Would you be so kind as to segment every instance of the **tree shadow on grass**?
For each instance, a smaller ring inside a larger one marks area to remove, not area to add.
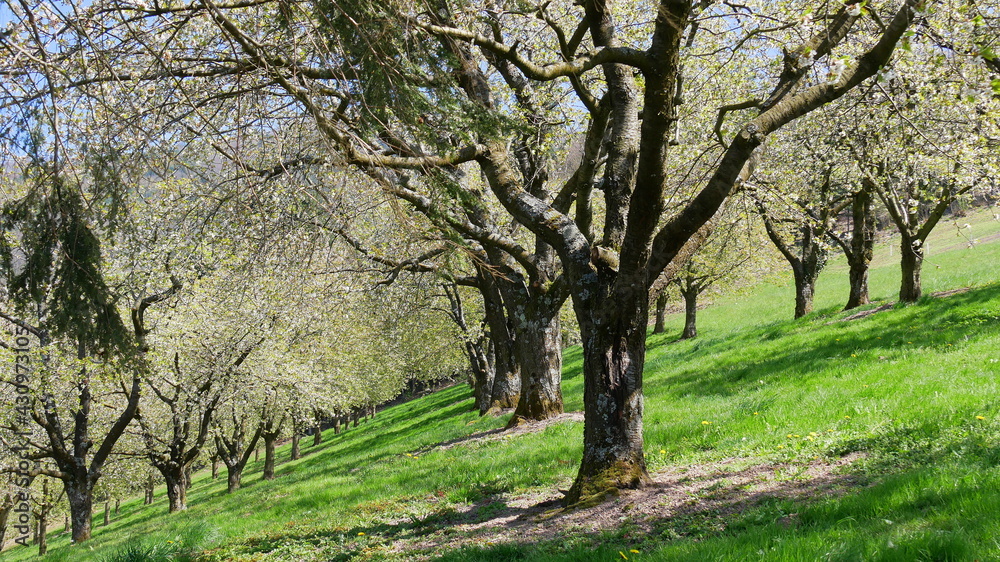
[[[858,351],[892,358],[915,346],[934,347],[944,354],[955,349],[950,343],[963,344],[1000,333],[1000,283],[941,298],[928,297],[912,305],[895,307],[894,312],[883,312],[843,323],[843,329],[837,329],[841,322],[830,322],[828,316],[817,316],[798,322],[789,322],[749,331],[734,339],[718,338],[675,353],[667,348],[661,356],[654,351],[647,367],[650,371],[667,361],[683,365],[686,357],[714,352],[714,358],[696,368],[681,369],[666,376],[646,379],[647,394],[665,390],[678,395],[706,396],[735,394],[746,388],[748,382],[767,381],[775,377],[804,380],[823,372],[831,361],[845,361]],[[746,355],[741,344],[789,337],[797,334],[807,335],[793,340],[799,347],[787,348],[791,340],[772,347],[772,353],[763,357]]]

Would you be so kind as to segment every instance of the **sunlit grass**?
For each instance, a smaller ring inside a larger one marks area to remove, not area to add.
[[[819,283],[815,314],[793,322],[790,286],[764,285],[745,295],[721,299],[700,314],[699,338],[674,343],[683,319],[671,317],[667,334],[650,337],[644,390],[646,451],[651,470],[736,459],[743,463],[794,466],[855,456],[849,471],[860,482],[854,490],[805,500],[771,499],[738,513],[658,520],[655,533],[641,538],[624,533],[572,534],[544,543],[483,545],[438,553],[446,560],[889,560],[1000,560],[1000,433],[1000,271],[1000,243],[944,250],[949,232],[941,230],[923,276],[927,292],[972,286],[969,292],[892,308],[858,320],[845,321],[846,273],[841,263],[831,262]],[[108,528],[95,519],[95,539],[84,545],[70,547],[65,533],[51,538],[49,560],[120,559],[123,552],[151,549],[210,560],[363,560],[408,557],[388,552],[392,541],[450,525],[456,506],[477,503],[502,509],[504,496],[534,489],[568,488],[580,460],[582,423],[569,422],[515,438],[458,443],[444,450],[432,446],[503,426],[505,420],[477,417],[467,387],[457,386],[390,409],[337,437],[328,431],[316,449],[303,440],[306,457],[289,463],[287,446],[280,449],[276,481],[260,481],[260,462],[248,466],[243,490],[226,495],[224,478],[213,482],[205,470],[196,476],[188,511],[168,516],[162,489],[152,507],[130,500]],[[872,277],[873,306],[895,299],[899,271],[882,247]],[[568,411],[582,408],[581,352],[566,349],[564,393]],[[990,217],[971,218],[975,232],[1000,231]],[[12,560],[31,558],[34,548],[3,553]]]

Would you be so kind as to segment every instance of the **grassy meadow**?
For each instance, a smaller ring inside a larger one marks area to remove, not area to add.
[[[990,211],[963,219],[972,229],[944,222],[934,235],[924,270],[925,294],[962,288],[970,290],[885,309],[853,320],[841,308],[847,296],[847,266],[831,261],[817,286],[816,313],[794,322],[791,283],[767,284],[717,299],[699,315],[699,338],[675,343],[684,318],[670,317],[667,334],[650,336],[645,379],[645,440],[650,472],[685,487],[712,473],[713,486],[690,488],[689,498],[675,509],[631,509],[629,493],[610,500],[624,514],[616,526],[593,531],[585,522],[567,526],[554,505],[532,517],[560,532],[521,541],[517,533],[475,533],[456,527],[463,523],[502,530],[518,512],[514,497],[548,497],[571,484],[581,455],[582,421],[570,420],[528,433],[469,438],[470,434],[501,429],[507,419],[481,418],[473,411],[469,388],[456,386],[386,410],[339,436],[327,431],[319,448],[303,440],[305,457],[289,463],[287,445],[280,449],[276,481],[260,481],[261,462],[248,465],[242,491],[226,495],[224,474],[214,482],[206,470],[195,476],[187,512],[169,515],[163,489],[152,506],[129,500],[107,528],[97,515],[93,540],[73,547],[59,530],[51,534],[49,560],[203,560],[207,561],[410,560],[790,560],[1000,560],[1000,244],[992,240],[1000,230]],[[900,276],[888,242],[879,248],[871,278],[872,310],[894,300]],[[582,409],[581,353],[578,347],[565,350],[564,393],[568,412]],[[34,548],[9,550],[2,557],[13,561],[34,558]],[[739,479],[750,472],[767,476],[750,483]],[[964,234],[981,241],[970,248]]]

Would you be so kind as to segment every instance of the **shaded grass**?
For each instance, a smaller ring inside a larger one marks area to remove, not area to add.
[[[392,543],[452,531],[459,507],[475,505],[480,517],[506,509],[505,498],[528,490],[566,488],[575,474],[581,452],[582,423],[565,423],[511,439],[470,441],[446,450],[433,445],[504,426],[506,419],[478,418],[466,387],[454,387],[390,409],[337,437],[328,431],[320,447],[305,446],[306,457],[279,465],[275,482],[260,481],[260,462],[247,466],[245,489],[226,495],[224,482],[196,475],[187,512],[167,516],[163,489],[151,508],[130,500],[109,528],[95,526],[95,538],[86,545],[86,558],[111,560],[123,553],[187,544],[204,560],[329,560],[406,559],[418,553],[446,560],[860,560],[1000,560],[1000,444],[997,430],[1000,425],[1000,284],[1000,244],[992,243],[935,254],[943,241],[933,242],[924,284],[928,291],[974,286],[969,292],[892,308],[851,322],[839,308],[847,293],[846,275],[834,261],[820,280],[815,314],[791,322],[792,294],[789,286],[763,285],[750,294],[728,297],[700,314],[700,338],[675,343],[671,334],[650,336],[645,382],[647,459],[651,468],[698,466],[725,458],[793,466],[852,454],[860,457],[849,469],[863,483],[847,494],[828,494],[806,502],[774,498],[736,513],[706,511],[654,521],[655,534],[571,532],[557,539],[530,544],[485,544],[447,551],[397,553]],[[579,410],[582,404],[582,355],[578,347],[564,353],[566,409]],[[891,299],[899,282],[897,266],[887,260],[872,273],[873,308]],[[52,537],[50,560],[76,560],[85,552],[64,535]],[[23,560],[32,550],[15,550],[4,555]],[[669,326],[679,332],[682,318],[670,318]],[[288,447],[279,448],[280,459],[287,459]]]

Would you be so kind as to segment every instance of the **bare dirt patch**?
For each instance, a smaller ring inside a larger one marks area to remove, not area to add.
[[[702,525],[723,531],[727,517],[765,502],[777,499],[802,501],[842,494],[864,484],[864,479],[841,470],[861,457],[859,453],[833,460],[816,460],[806,464],[772,463],[754,463],[748,459],[733,458],[710,464],[668,468],[652,474],[653,484],[640,490],[626,490],[598,505],[575,509],[564,509],[559,505],[563,495],[551,489],[489,498],[474,504],[459,506],[445,519],[436,519],[435,525],[417,533],[397,537],[389,549],[419,558],[414,551],[435,552],[442,548],[451,549],[505,543],[536,543],[582,535],[594,536],[608,532],[623,532],[626,539],[630,536],[641,537],[675,527],[677,522],[699,519]],[[788,514],[777,520],[779,524],[793,526],[797,524],[797,514]]]

